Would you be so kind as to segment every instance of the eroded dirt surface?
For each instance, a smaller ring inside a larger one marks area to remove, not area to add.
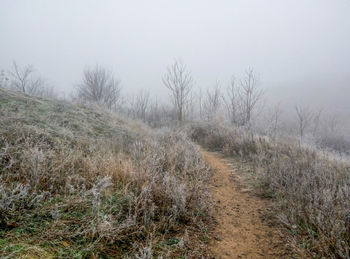
[[[285,243],[275,228],[269,226],[263,218],[268,209],[267,202],[254,194],[247,186],[242,178],[243,170],[242,165],[237,162],[229,160],[225,160],[217,154],[212,152],[202,151],[203,155],[214,171],[211,188],[217,213],[216,216],[217,225],[212,234],[212,240],[210,245],[210,249],[215,259],[223,258],[293,258],[285,247]]]

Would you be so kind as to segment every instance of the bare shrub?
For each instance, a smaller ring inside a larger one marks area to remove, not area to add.
[[[31,94],[35,92],[42,84],[42,82],[40,78],[33,78],[32,74],[33,74],[34,70],[33,66],[27,66],[23,68],[20,68],[18,64],[15,61],[13,64],[13,69],[10,73],[11,79],[11,86],[18,91],[20,91],[24,93]]]
[[[345,155],[349,156],[350,154],[350,141],[349,137],[345,137],[344,135],[336,134],[338,135],[324,134],[326,135],[322,135],[317,141],[317,144],[322,148],[337,152],[341,155],[345,154]]]
[[[46,80],[36,75],[35,74],[35,69],[31,64],[21,68],[16,62],[13,62],[13,68],[8,72],[9,76],[5,77],[6,85],[9,80],[9,87],[14,90],[22,92],[31,95],[47,98],[57,98],[57,94],[54,89],[47,84]]]
[[[102,67],[97,66],[94,68],[88,68],[84,70],[82,82],[77,88],[77,97],[83,102],[100,104],[101,105],[108,109],[116,109],[117,107],[118,101],[120,101],[120,93],[121,89],[120,85],[120,81],[114,78],[113,74]]]

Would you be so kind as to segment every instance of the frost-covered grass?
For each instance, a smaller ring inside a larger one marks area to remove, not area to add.
[[[208,188],[209,170],[199,154],[198,148],[189,140],[184,132],[165,129],[152,132],[144,126],[103,111],[95,107],[85,107],[52,100],[44,100],[1,89],[0,90],[0,257],[19,258],[89,258],[94,256],[104,258],[148,258],[161,256],[173,258],[178,257],[197,258],[206,253],[206,235],[203,230],[210,220],[211,208],[211,201]]]
[[[249,135],[244,131],[227,126],[207,123],[200,123],[192,126],[191,133],[193,139],[207,148],[220,151],[229,156],[236,156],[252,163],[255,167],[255,176],[258,180],[260,189],[264,195],[274,199],[278,213],[277,218],[280,223],[295,239],[290,241],[297,244],[308,252],[311,258],[350,258],[350,162],[344,159],[340,159],[324,151],[301,145],[291,139],[282,139],[278,141],[270,141],[267,137]]]

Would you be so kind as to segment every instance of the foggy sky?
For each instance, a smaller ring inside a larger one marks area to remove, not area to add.
[[[143,88],[148,89],[160,98],[168,96],[160,78],[165,72],[166,66],[176,58],[181,58],[192,71],[195,79],[195,87],[205,89],[215,84],[218,79],[224,88],[233,74],[238,77],[250,66],[259,74],[261,83],[270,99],[291,105],[298,102],[318,104],[326,107],[331,105],[338,109],[350,109],[350,0],[239,0],[235,1],[175,0],[122,1],[94,0],[21,0],[0,0],[0,69],[8,69],[13,61],[17,61],[20,65],[31,64],[60,91],[69,92],[80,80],[84,67],[98,64],[112,70],[121,81],[124,93],[131,93]]]

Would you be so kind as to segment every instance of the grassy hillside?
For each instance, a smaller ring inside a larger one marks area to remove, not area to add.
[[[207,184],[209,179],[209,170],[199,154],[198,148],[190,142],[184,132],[165,129],[152,132],[144,126],[124,119],[95,107],[86,107],[53,100],[45,100],[6,90],[0,88],[0,257],[19,258],[145,258],[152,256],[188,257],[197,258],[206,253],[207,229],[211,211],[211,202]]]
[[[112,114],[106,112],[96,107],[92,108],[88,108],[81,105],[73,105],[62,101],[52,100],[46,100],[16,92],[11,91],[0,88],[0,103],[1,107],[0,111],[1,119],[0,123],[2,132],[7,131],[14,125],[17,131],[20,129],[29,132],[34,132],[49,139],[70,142],[74,143],[78,141],[91,141],[91,138],[97,139],[127,136],[132,136],[136,133],[134,128],[135,124],[133,126],[125,120],[123,120]]]

